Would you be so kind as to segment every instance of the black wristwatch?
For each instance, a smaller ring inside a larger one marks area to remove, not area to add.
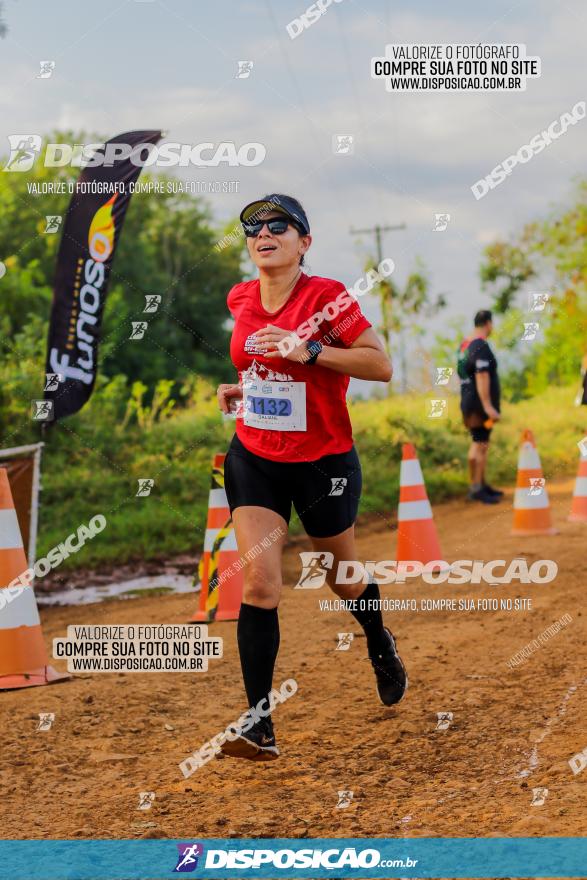
[[[313,365],[316,361],[318,356],[321,352],[323,348],[322,344],[318,341],[311,340],[306,343],[306,347],[308,352],[310,356],[305,362],[306,365]]]

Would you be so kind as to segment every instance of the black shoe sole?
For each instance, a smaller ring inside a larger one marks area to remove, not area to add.
[[[269,761],[276,760],[280,755],[277,745],[265,747],[259,746],[252,741],[241,735],[236,740],[228,740],[223,743],[221,747],[221,752],[226,756],[246,759],[254,761]]]

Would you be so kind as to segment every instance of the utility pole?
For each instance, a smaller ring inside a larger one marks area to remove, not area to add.
[[[378,260],[378,264],[382,261],[383,257],[382,248],[382,232],[401,230],[406,228],[406,223],[401,223],[403,224],[395,225],[381,226],[378,224],[369,229],[355,230],[352,227],[350,231],[353,235],[375,234]]]
[[[377,265],[379,265],[383,259],[382,242],[382,234],[386,232],[401,230],[406,228],[406,223],[383,226],[376,224],[373,228],[357,230],[350,228],[351,235],[375,235],[377,256]],[[380,297],[380,303],[382,319],[382,330],[386,351],[391,360],[391,347],[390,336],[391,330],[388,320],[388,312],[385,301],[385,291],[382,285],[379,285]],[[391,393],[391,385],[389,385],[389,393]]]

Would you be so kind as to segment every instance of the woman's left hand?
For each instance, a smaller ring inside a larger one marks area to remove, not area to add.
[[[305,340],[301,340],[294,331],[285,330],[269,323],[265,328],[255,332],[258,347],[263,349],[263,355],[268,358],[281,357],[285,359],[302,363],[309,357]]]

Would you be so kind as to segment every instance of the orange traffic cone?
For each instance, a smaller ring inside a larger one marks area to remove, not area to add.
[[[428,499],[423,476],[414,445],[406,442],[402,449],[402,459],[400,471],[400,492],[398,510],[398,527],[397,562],[418,561],[425,565],[433,561],[443,559],[430,503]]]
[[[27,571],[28,567],[6,468],[0,466],[0,689],[13,689],[47,684],[60,680],[69,679],[70,675],[57,672],[49,663],[32,586],[8,586]]]
[[[553,527],[548,495],[545,485],[540,459],[531,430],[525,430],[522,434],[519,453],[517,481],[514,498],[514,520],[511,535],[550,535],[557,534],[557,530]]]
[[[189,622],[211,622],[215,620],[237,620],[242,599],[244,563],[240,560],[232,520],[224,487],[224,466],[225,454],[216,454],[213,461],[211,488],[209,496],[209,507],[203,554],[199,566],[199,575],[201,586],[199,609]]]
[[[577,475],[574,488],[571,512],[568,518],[569,521],[587,521],[587,446],[581,445],[579,462]]]

